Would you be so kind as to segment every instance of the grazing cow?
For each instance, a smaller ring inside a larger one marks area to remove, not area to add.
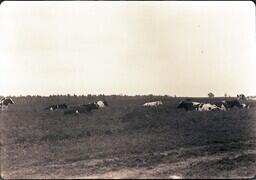
[[[200,103],[196,102],[185,101],[181,101],[177,107],[178,108],[183,108],[187,111],[198,110]]]
[[[155,107],[163,104],[162,101],[156,101],[154,102],[148,102],[143,104],[143,106]]]
[[[214,104],[206,103],[201,103],[199,106],[198,111],[214,111],[219,110],[221,109]]]
[[[69,107],[65,104],[58,104],[56,105],[51,105],[48,107],[44,109],[47,110],[53,111],[57,109],[66,109]]]
[[[6,108],[7,109],[8,109],[8,105],[11,104],[15,104],[13,100],[10,98],[4,98],[6,97],[2,98],[0,102],[1,110],[4,111],[2,110]]]

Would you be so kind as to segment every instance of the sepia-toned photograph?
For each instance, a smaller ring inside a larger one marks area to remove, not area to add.
[[[256,178],[256,31],[255,4],[251,1],[5,1],[0,4],[0,151],[1,178],[6,179],[162,179],[238,179]]]

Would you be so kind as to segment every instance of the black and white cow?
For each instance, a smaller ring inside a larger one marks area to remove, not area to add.
[[[11,104],[15,104],[13,100],[10,98],[4,98],[6,97],[2,98],[0,102],[1,110],[2,112],[4,109],[8,109],[8,105]]]
[[[181,101],[177,107],[178,108],[183,108],[187,111],[194,111],[192,110],[201,111],[214,111],[223,110],[214,104],[206,103],[193,102],[187,101]]]
[[[48,107],[44,109],[47,110],[53,111],[57,109],[66,109],[69,107],[65,104],[57,104],[55,105],[51,105]]]
[[[200,103],[198,110],[199,111],[216,111],[221,110],[219,107],[214,104],[206,103]]]

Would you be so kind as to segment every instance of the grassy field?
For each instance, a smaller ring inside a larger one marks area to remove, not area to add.
[[[251,105],[251,109],[233,109],[229,111],[199,112],[186,112],[175,107],[182,98],[143,96],[104,96],[105,100],[109,103],[109,107],[78,115],[64,115],[62,110],[51,112],[42,109],[52,104],[66,103],[72,105],[86,103],[103,98],[95,96],[66,97],[13,97],[16,104],[10,105],[8,111],[1,112],[0,116],[1,170],[1,176],[5,178],[170,178],[174,177],[193,178],[232,178],[251,177],[255,176],[256,162],[256,102],[247,101]],[[154,100],[163,100],[163,105],[158,108],[150,108],[142,107],[142,103]],[[219,98],[210,99],[206,98],[198,99],[191,99],[202,102],[210,102]]]

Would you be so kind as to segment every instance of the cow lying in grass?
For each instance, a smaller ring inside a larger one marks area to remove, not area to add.
[[[200,103],[199,108],[198,106],[198,111],[217,111],[221,110],[219,107],[214,104],[206,103]]]
[[[213,103],[219,107],[223,107],[224,106],[227,110],[235,107],[238,108],[249,108],[249,105],[244,103],[240,103],[239,100],[236,99],[232,100],[227,100],[227,101],[225,100],[218,102]]]
[[[108,106],[108,103],[105,101],[100,101],[102,100],[91,103],[85,104],[79,106],[75,106],[70,109],[71,110],[64,111],[64,114],[74,114],[87,113],[92,111],[93,110],[94,110]]]
[[[225,110],[224,107],[225,106],[219,107],[217,105],[208,103],[191,102],[189,101],[181,101],[177,107],[178,108],[180,109],[181,108],[185,109],[187,111],[194,111],[192,110],[199,111],[212,111]]]
[[[143,106],[155,107],[163,104],[162,101],[155,101],[153,102],[148,102],[143,104]]]

